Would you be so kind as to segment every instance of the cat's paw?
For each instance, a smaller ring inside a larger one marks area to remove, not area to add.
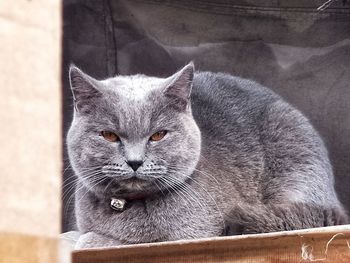
[[[75,246],[75,249],[83,249],[101,247],[108,247],[119,246],[123,244],[119,241],[106,236],[102,235],[92,232],[88,232],[80,236]]]
[[[349,224],[349,218],[347,214],[343,208],[337,207],[335,208],[329,208],[325,209],[323,213],[324,217],[324,226],[328,226],[339,225]]]

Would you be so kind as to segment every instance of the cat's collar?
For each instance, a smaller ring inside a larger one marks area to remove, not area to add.
[[[127,197],[129,198],[117,197],[111,197],[110,203],[110,207],[114,210],[121,212],[125,210],[128,203],[129,203],[136,200],[143,200],[150,196],[148,195],[143,195],[139,194],[141,195],[135,195]]]

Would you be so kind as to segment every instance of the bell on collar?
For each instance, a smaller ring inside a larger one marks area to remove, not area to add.
[[[111,200],[110,204],[111,208],[117,211],[119,211],[119,212],[124,210],[126,204],[126,200],[125,199],[112,197]]]

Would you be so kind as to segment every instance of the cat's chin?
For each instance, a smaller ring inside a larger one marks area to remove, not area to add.
[[[118,183],[119,187],[126,191],[132,191],[130,192],[137,191],[143,191],[149,187],[151,185],[153,185],[152,180],[148,180],[145,178],[133,177],[128,179],[119,181]]]
[[[110,180],[106,180],[102,183],[97,186],[95,186],[93,190],[90,188],[93,191],[99,196],[108,196],[121,197],[127,199],[144,199],[144,197],[153,195],[159,191],[159,189],[154,182],[154,179],[147,180],[146,178],[133,177],[129,178],[128,177],[124,179],[118,178],[111,178]]]
[[[118,183],[118,189],[113,193],[116,197],[120,197],[124,198],[128,200],[138,200],[145,199],[154,195],[158,192],[159,189],[151,182],[134,177],[134,178],[129,179]]]

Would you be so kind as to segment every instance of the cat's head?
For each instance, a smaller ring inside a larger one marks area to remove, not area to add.
[[[191,175],[197,164],[200,154],[200,132],[191,112],[190,96],[194,71],[194,65],[190,63],[169,78],[158,78],[141,75],[127,76],[120,76],[100,81],[89,76],[73,65],[70,69],[70,81],[74,99],[74,118],[67,137],[68,152],[71,164],[80,181],[91,190],[97,193],[112,192],[129,197],[149,194],[169,187],[178,185]]]

